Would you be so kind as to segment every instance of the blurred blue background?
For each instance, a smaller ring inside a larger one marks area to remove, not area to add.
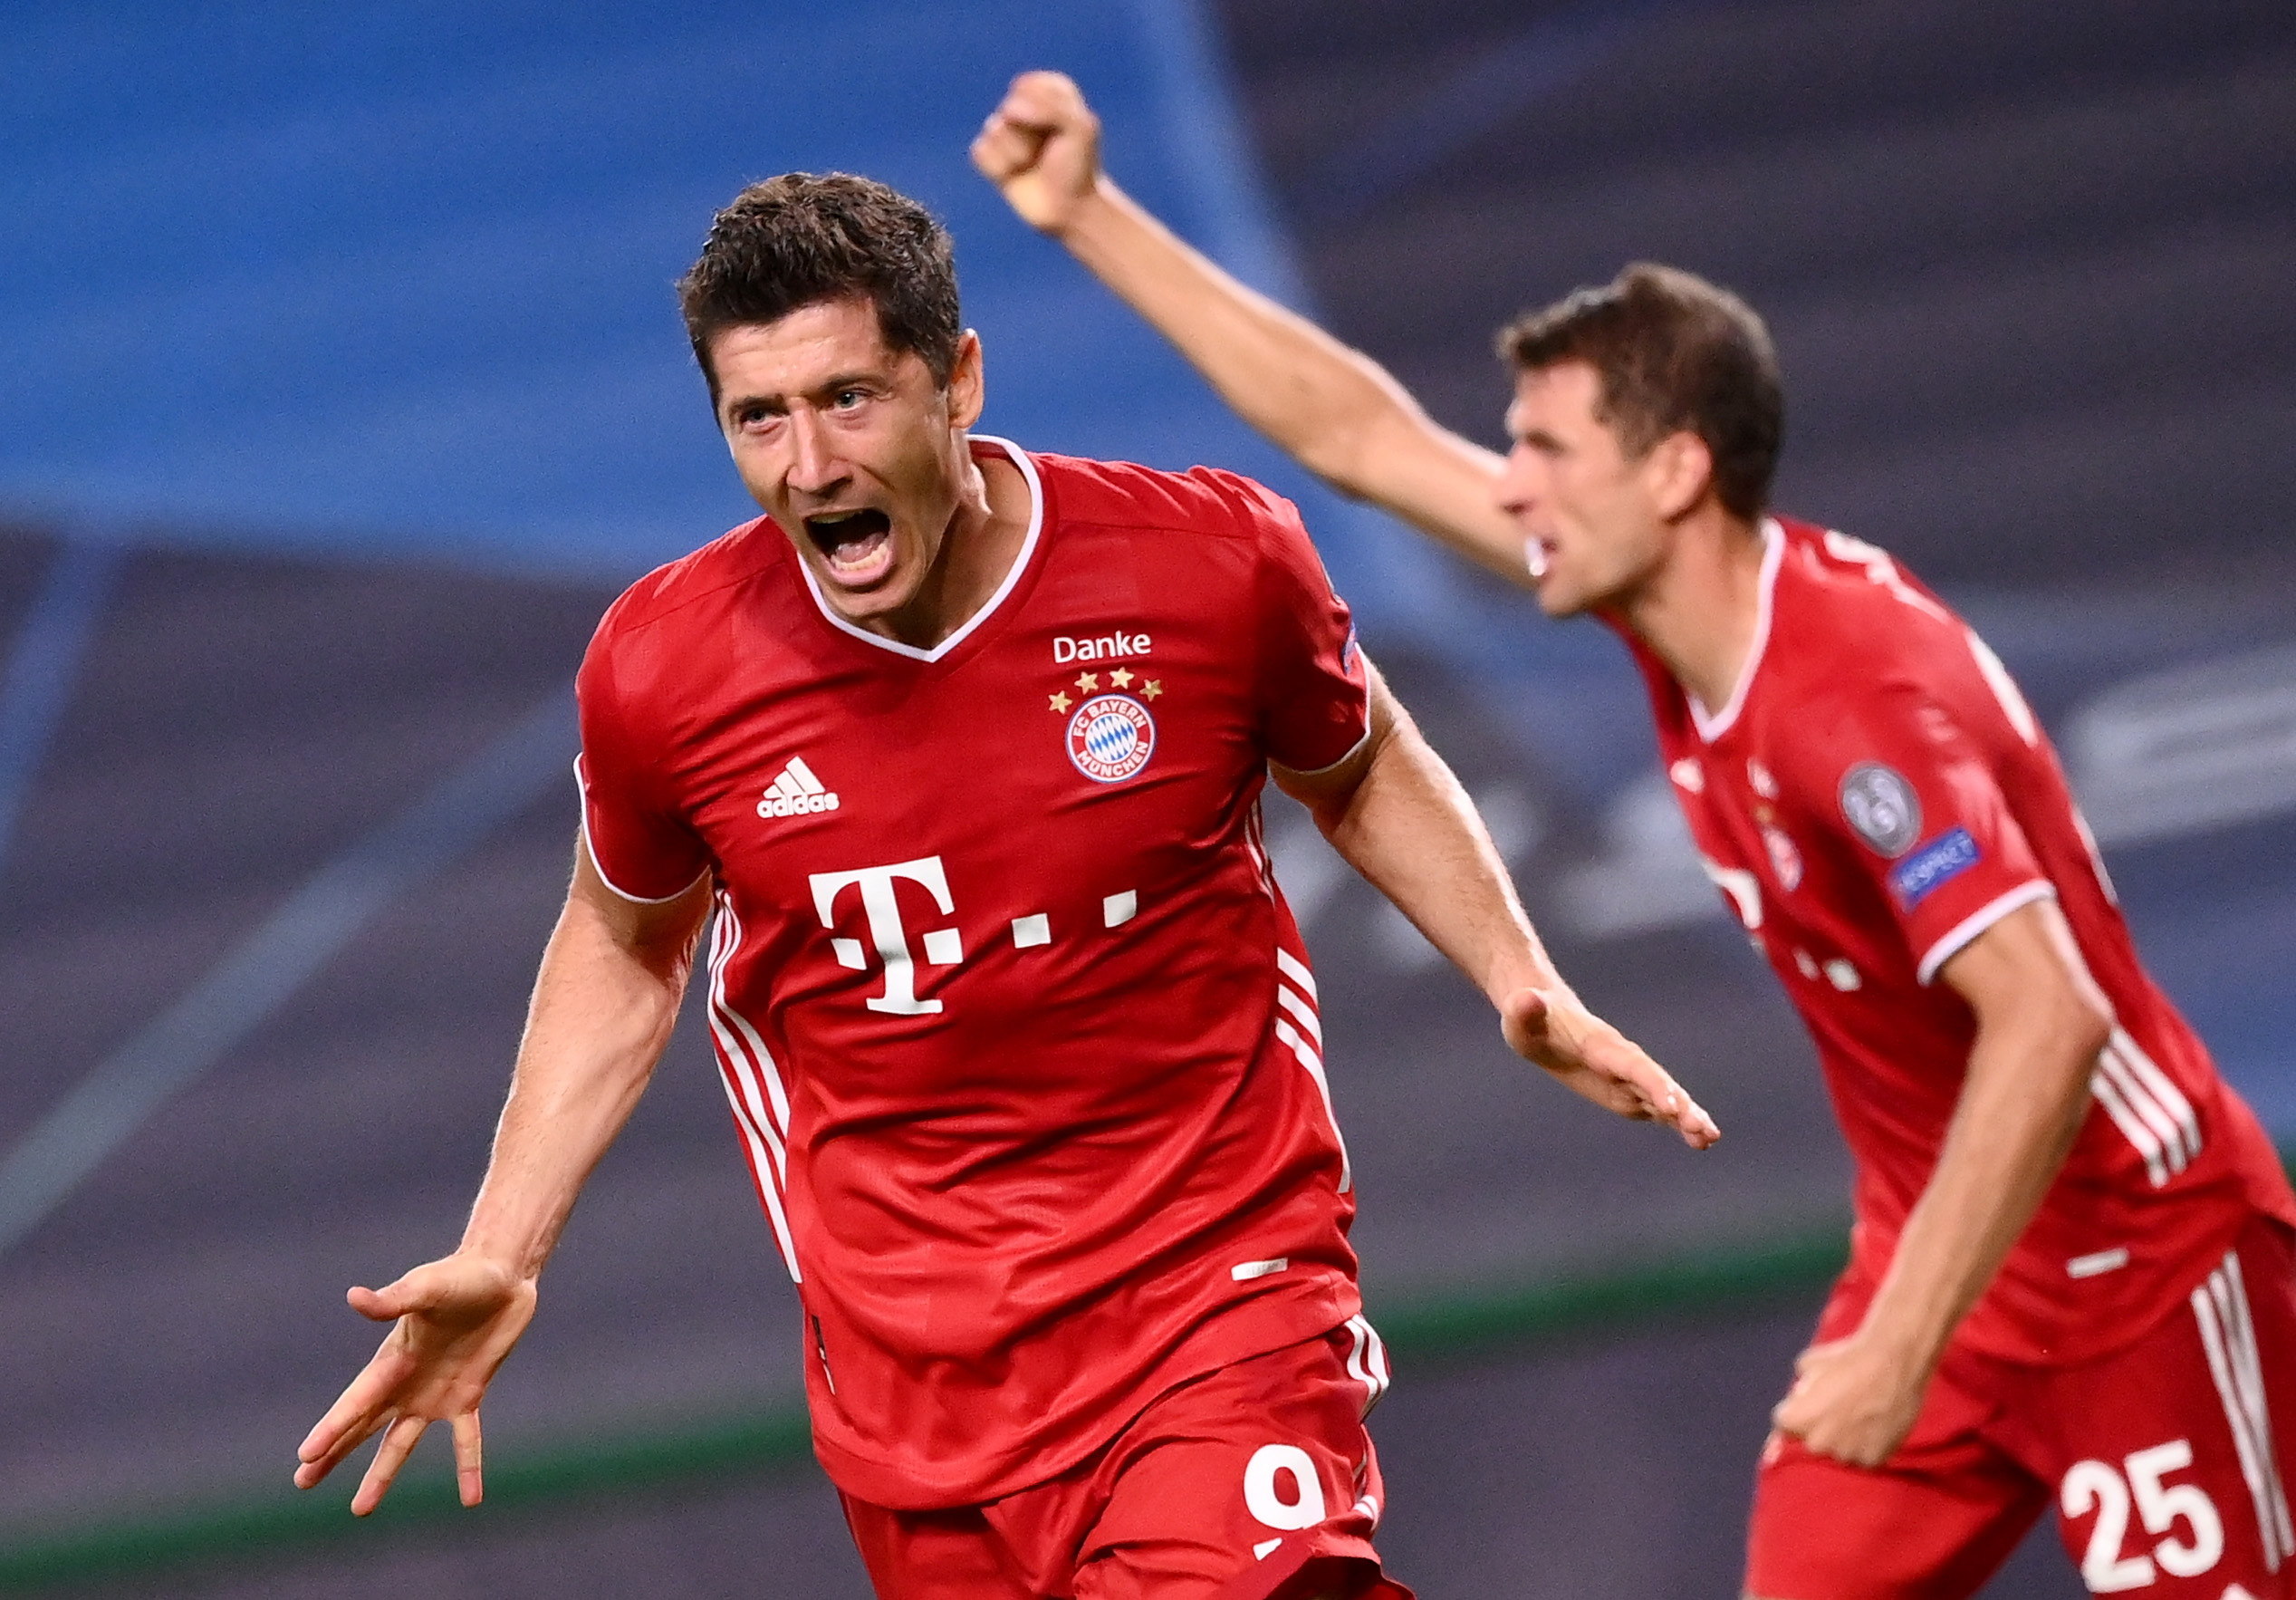
[[[1695,868],[1653,766],[1634,679],[1599,628],[1561,625],[1309,482],[1229,419],[1189,372],[972,174],[964,148],[1014,71],[1056,64],[1085,82],[1126,186],[1235,270],[1371,350],[1453,427],[1495,444],[1504,387],[1488,338],[1511,313],[1650,256],[1734,285],[1771,319],[1792,397],[1782,507],[1883,543],[1948,592],[2013,667],[2061,745],[2151,962],[2283,1141],[2296,1134],[2296,562],[2284,529],[2296,469],[2296,18],[2282,3],[2098,4],[2074,30],[2041,1],[1089,0],[1078,5],[77,6],[25,1],[0,14],[0,1553],[74,1528],[272,1506],[298,1438],[372,1344],[338,1296],[450,1246],[476,1178],[573,824],[563,688],[596,614],[620,584],[752,515],[713,430],[670,294],[717,207],[746,180],[787,169],[863,170],[920,197],[948,222],[990,370],[989,429],[1041,448],[1246,469],[1300,498],[1371,645],[1481,802],[1566,970],[1694,1083],[1733,1136],[1699,1161],[1521,1079],[1465,988],[1284,808],[1270,835],[1329,984],[1335,1090],[1359,1170],[1373,1316],[1688,1250],[1726,1258],[1835,1225],[1847,1177],[1803,1041]],[[1751,1454],[1815,1304],[1789,1302],[1406,1369],[1382,1418],[1395,1566],[1427,1595],[1728,1594]],[[785,1406],[794,1393],[793,1311],[725,1123],[700,1029],[687,1028],[583,1207],[489,1414],[497,1460]],[[680,1489],[370,1528],[333,1548],[252,1547],[151,1577],[87,1580],[115,1594],[860,1594],[833,1501],[811,1471],[734,1471]],[[2078,1594],[2064,1561],[2028,1549],[1995,1594]]]

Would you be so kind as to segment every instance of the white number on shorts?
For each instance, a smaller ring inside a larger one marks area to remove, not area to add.
[[[1269,1444],[1258,1450],[1247,1464],[1244,1482],[1247,1508],[1254,1518],[1267,1527],[1285,1531],[1310,1528],[1326,1518],[1326,1503],[1312,1460],[1299,1447],[1284,1444]],[[1288,1500],[1278,1494],[1277,1483],[1280,1474],[1292,1479],[1292,1493]]]
[[[2165,1475],[2188,1468],[2194,1460],[2188,1441],[2180,1439],[2132,1453],[2124,1460],[2127,1480],[2111,1464],[2093,1459],[2076,1463],[2066,1474],[2061,1485],[2061,1506],[2067,1519],[2078,1518],[2094,1508],[2098,1515],[2081,1564],[2082,1577],[2092,1594],[2108,1594],[2146,1586],[2157,1580],[2156,1564],[2172,1576],[2189,1577],[2206,1572],[2220,1560],[2224,1545],[2221,1517],[2204,1489],[2195,1484],[2166,1485]],[[2147,1533],[2166,1536],[2179,1519],[2190,1525],[2189,1541],[2162,1537],[2148,1556],[2122,1557],[2121,1551],[2128,1526],[2132,1488],[2137,1510]]]

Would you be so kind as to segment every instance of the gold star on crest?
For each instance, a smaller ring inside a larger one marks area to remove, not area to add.
[[[1157,698],[1163,692],[1159,680],[1148,680],[1145,684],[1143,689],[1144,696],[1152,700]]]
[[[1064,692],[1054,692],[1049,696],[1050,708],[1056,712],[1064,713],[1069,709],[1072,702]]]
[[[1080,674],[1076,680],[1076,687],[1081,692],[1090,693],[1097,689],[1099,681],[1097,674],[1090,672],[1084,672]]]
[[[1110,682],[1118,689],[1129,688],[1133,680],[1133,675],[1128,670],[1119,669],[1110,674]]]

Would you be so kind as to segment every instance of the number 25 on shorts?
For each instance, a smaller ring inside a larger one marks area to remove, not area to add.
[[[2080,1566],[2082,1578],[2092,1594],[2118,1593],[2149,1586],[2162,1572],[2177,1578],[2197,1576],[2216,1566],[2225,1547],[2222,1518],[2205,1489],[2195,1484],[2166,1485],[2163,1479],[2193,1464],[2190,1442],[2179,1439],[2128,1454],[2120,1470],[2102,1460],[2084,1460],[2071,1466],[2061,1480],[2059,1504],[2068,1523],[2095,1510],[2096,1518]],[[2147,1554],[2123,1555],[2129,1522],[2132,1499],[2145,1531],[2159,1537]],[[2188,1525],[2186,1537],[2169,1537],[2179,1521]]]

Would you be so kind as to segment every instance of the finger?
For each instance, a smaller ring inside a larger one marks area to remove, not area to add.
[[[1705,1149],[1720,1138],[1720,1130],[1710,1115],[1693,1099],[1669,1080],[1670,1094],[1665,1117],[1680,1133],[1686,1142],[1697,1149]]]
[[[1042,96],[1016,87],[994,111],[984,128],[1002,128],[1019,132],[1041,140],[1061,130],[1065,121],[1056,106],[1049,102]]]
[[[1658,1065],[1638,1050],[1629,1068],[1635,1088],[1647,1099],[1652,1117],[1674,1127],[1693,1148],[1705,1148],[1719,1139],[1721,1132],[1709,1114]]]
[[[1686,1110],[1677,1124],[1688,1142],[1700,1149],[1708,1148],[1722,1137],[1722,1132],[1714,1118],[1698,1103],[1686,1098]]]
[[[1086,107],[1081,89],[1065,74],[1039,69],[1017,76],[1008,92],[1005,103],[1020,120],[1049,129],[1081,120]]]
[[[1044,133],[1019,126],[1001,112],[992,118],[971,146],[971,156],[976,167],[994,180],[1001,181],[1025,170],[1036,160],[1045,141]]]
[[[307,1435],[298,1450],[299,1459],[307,1463],[322,1463],[322,1475],[371,1434],[379,1424],[386,1397],[398,1379],[396,1371],[378,1372],[382,1358],[379,1355],[347,1388]]]
[[[376,1454],[351,1501],[351,1511],[357,1516],[368,1516],[381,1501],[428,1423],[427,1418],[400,1416],[385,1431]]]
[[[466,1507],[476,1507],[483,1500],[483,1449],[479,1413],[475,1409],[454,1416],[452,1423],[460,1502]]]
[[[341,1462],[363,1444],[382,1423],[379,1414],[360,1412],[334,1426],[331,1415],[313,1430],[298,1451],[300,1464],[293,1478],[297,1487],[308,1489],[323,1480]]]

